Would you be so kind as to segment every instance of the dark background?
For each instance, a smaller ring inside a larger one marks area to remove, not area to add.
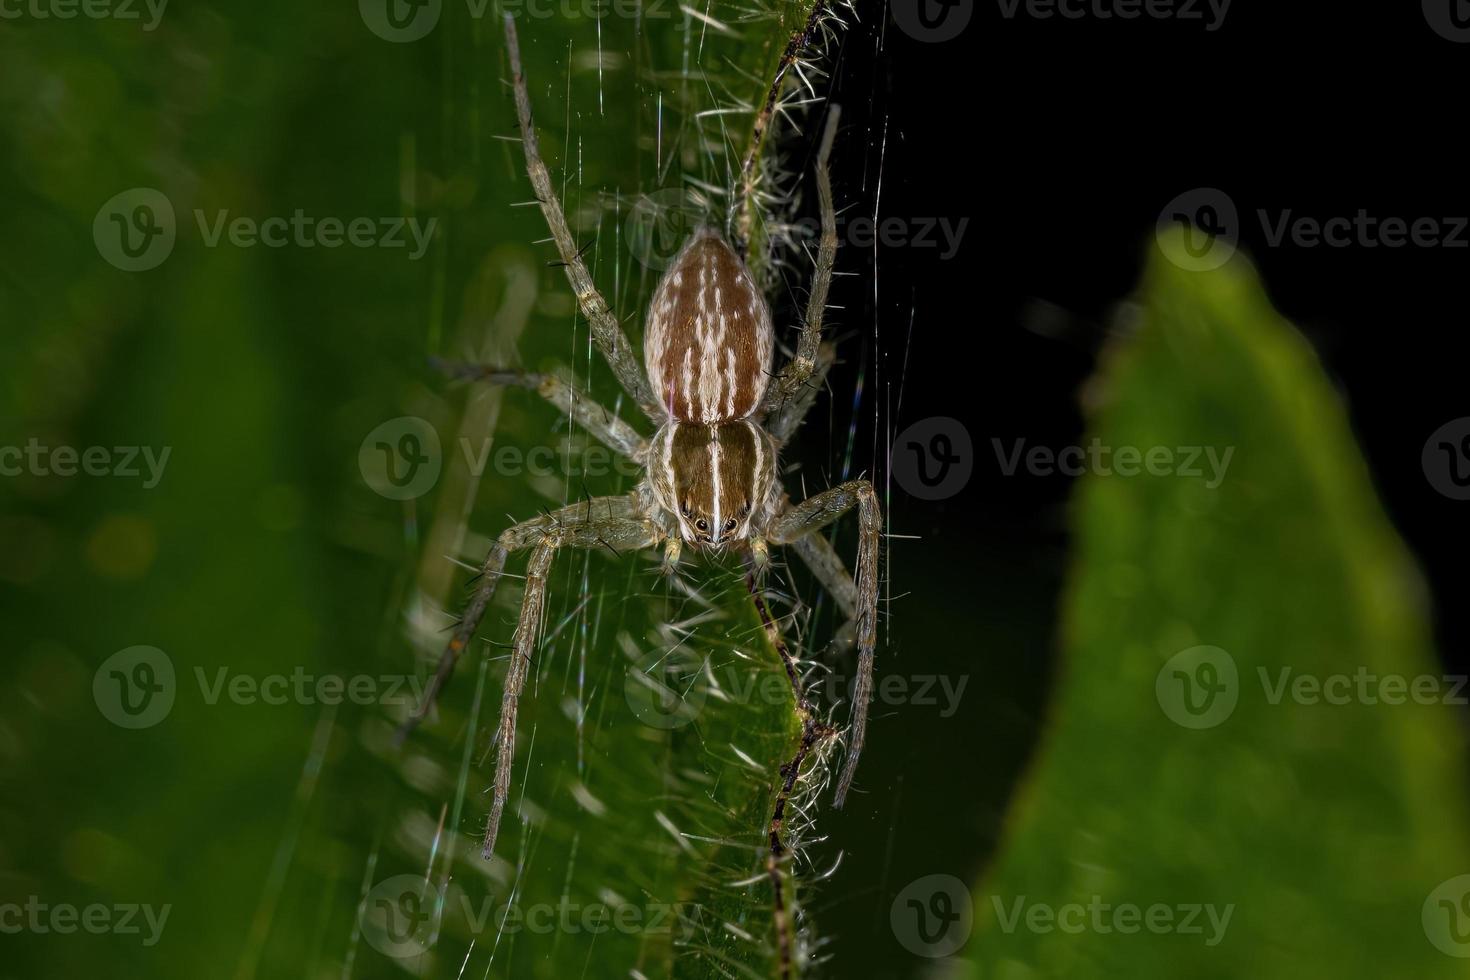
[[[1004,475],[990,440],[1058,448],[1084,442],[1080,391],[1142,271],[1160,212],[1174,196],[1198,187],[1218,187],[1235,202],[1240,221],[1227,231],[1260,269],[1275,306],[1311,340],[1342,396],[1386,511],[1418,559],[1432,591],[1438,647],[1448,673],[1470,670],[1460,603],[1469,530],[1461,503],[1439,494],[1426,479],[1419,456],[1430,432],[1466,412],[1463,284],[1470,248],[1454,248],[1270,247],[1256,211],[1310,217],[1447,218],[1469,212],[1455,131],[1470,49],[1436,35],[1416,3],[1373,11],[1297,4],[1236,3],[1214,33],[1197,21],[1003,18],[996,3],[977,3],[969,26],[954,40],[929,44],[867,16],[845,38],[831,87],[845,120],[835,166],[839,203],[880,215],[970,217],[959,255],[946,262],[932,249],[844,250],[848,278],[837,281],[834,321],[852,337],[831,387],[847,393],[864,374],[868,400],[857,427],[871,441],[878,399],[882,447],[904,426],[937,414],[962,419],[974,443],[974,475],[961,495],[935,503],[914,500],[890,481],[892,532],[923,536],[923,546],[890,540],[893,613],[937,620],[937,648],[895,650],[907,670],[969,671],[985,702],[962,718],[964,758],[934,748],[952,730],[913,711],[903,725],[910,752],[869,784],[897,787],[918,779],[983,783],[977,812],[903,813],[901,800],[836,820],[838,846],[930,856],[936,871],[952,869],[961,855],[981,866],[991,851],[1004,805],[1040,730],[1055,639],[1048,627],[1064,586],[1068,476]],[[884,910],[867,891],[894,891],[877,861],[846,866],[839,904]],[[829,443],[807,438],[809,465],[822,465]],[[977,590],[976,582],[1007,583],[1002,594]],[[901,406],[888,410],[905,376]],[[971,567],[975,575],[934,572]]]

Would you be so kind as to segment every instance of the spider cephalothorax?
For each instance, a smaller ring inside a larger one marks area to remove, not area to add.
[[[858,671],[844,766],[833,798],[840,807],[851,785],[864,738],[876,639],[879,514],[876,492],[867,480],[851,480],[792,505],[777,479],[777,451],[797,429],[833,357],[821,343],[821,326],[836,248],[835,217],[826,166],[838,113],[832,109],[816,162],[822,229],[808,305],[794,356],[775,374],[770,370],[775,338],[769,307],[740,257],[713,228],[694,233],[656,288],[647,318],[642,371],[619,322],[597,290],[568,226],[538,148],[513,22],[508,14],[504,22],[518,119],[531,182],[592,339],[655,432],[647,439],[625,421],[556,377],[503,368],[470,366],[452,369],[458,376],[533,389],[569,416],[587,433],[647,470],[634,493],[588,499],[512,526],[500,533],[480,568],[478,584],[418,709],[404,724],[404,733],[423,717],[483,618],[511,553],[530,549],[521,608],[504,683],[492,805],[486,824],[484,853],[491,854],[509,791],[515,748],[517,704],[540,632],[541,613],[551,561],[559,548],[603,548],[622,554],[664,545],[666,569],[676,566],[681,542],[709,550],[743,543],[753,563],[747,580],[753,582],[771,546],[787,546],[806,563],[851,622],[838,633],[858,646]],[[820,530],[856,508],[859,526],[856,574],[852,576]],[[773,861],[779,853],[780,815],[810,741],[804,736],[802,754],[791,764],[770,825]],[[797,667],[776,640],[812,739],[831,731],[809,718]]]
[[[718,547],[745,540],[762,526],[775,506],[777,448],[769,435],[752,421],[742,419],[715,424],[667,422],[650,442],[647,485],[657,505],[669,516],[664,522],[689,545]]]

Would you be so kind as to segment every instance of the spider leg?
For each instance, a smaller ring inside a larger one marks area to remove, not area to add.
[[[778,406],[764,424],[766,431],[780,443],[786,443],[805,419],[815,402],[816,397],[825,385],[826,376],[836,359],[836,347],[830,343],[823,343],[819,346],[813,373],[810,378],[798,388],[793,397]]]
[[[647,442],[626,422],[579,390],[553,375],[482,365],[454,363],[434,359],[434,365],[449,376],[458,379],[521,387],[534,391],[609,448],[632,460],[642,462],[647,452]]]
[[[487,610],[510,553],[533,547],[527,570],[525,591],[514,636],[512,657],[505,677],[497,736],[497,756],[492,806],[486,825],[483,853],[487,859],[492,853],[510,786],[518,705],[530,659],[538,640],[547,576],[556,549],[567,547],[588,549],[607,548],[616,554],[657,545],[662,533],[640,512],[633,496],[592,498],[507,528],[497,539],[483,563],[477,588],[442,657],[420,705],[398,730],[400,740],[417,725],[429,711]]]
[[[509,793],[513,765],[518,704],[533,651],[539,639],[547,576],[556,551],[564,547],[591,549],[605,547],[617,554],[649,547],[657,543],[660,533],[650,520],[634,517],[609,517],[589,517],[584,523],[564,525],[543,534],[535,546],[528,564],[525,592],[515,633],[511,663],[505,678],[500,717],[496,738],[497,752],[492,804],[485,828],[482,855],[487,860],[493,853],[501,819]]]
[[[508,528],[499,535],[480,567],[475,591],[458,622],[419,704],[412,714],[402,722],[396,734],[400,744],[431,710],[461,655],[468,645],[492,600],[510,553],[522,550],[547,539],[561,540],[571,536],[574,541],[591,540],[583,547],[598,547],[605,539],[609,547],[621,548],[630,526],[645,527],[632,496],[594,498],[556,510]],[[598,539],[599,531],[604,532],[604,539]]]
[[[834,797],[834,806],[841,807],[850,788],[863,745],[872,680],[876,640],[878,551],[881,531],[881,517],[877,494],[868,480],[855,480],[815,495],[783,511],[772,522],[769,538],[775,544],[792,544],[836,520],[855,507],[859,512],[859,538],[856,575],[858,674],[854,696],[848,753]]]
[[[620,324],[595,286],[554,191],[549,173],[540,155],[514,22],[510,14],[505,14],[504,29],[511,67],[514,96],[528,175],[582,313],[589,321],[592,338],[625,390],[653,421],[660,422],[664,414]]]
[[[830,287],[837,244],[834,209],[828,163],[840,113],[838,107],[831,106],[816,162],[816,176],[821,215],[821,232],[817,256],[804,324],[794,357],[783,368],[766,391],[759,413],[762,417],[768,417],[798,395],[816,368],[821,336],[823,316]]]
[[[845,652],[855,644],[859,597],[857,585],[831,543],[823,535],[811,533],[796,539],[789,545],[808,567],[835,602],[846,620],[836,633],[834,643],[838,651]]]

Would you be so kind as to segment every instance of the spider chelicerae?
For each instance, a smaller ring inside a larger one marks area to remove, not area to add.
[[[487,819],[483,853],[491,855],[510,788],[518,704],[539,630],[548,572],[558,548],[610,549],[619,554],[662,545],[664,565],[671,571],[685,546],[698,550],[744,549],[753,573],[765,568],[771,546],[788,546],[803,559],[849,620],[841,632],[857,644],[858,666],[845,759],[833,801],[840,808],[849,792],[863,744],[876,641],[877,581],[880,514],[876,493],[869,480],[852,480],[793,504],[777,480],[777,457],[806,414],[835,355],[820,337],[836,251],[835,217],[827,164],[835,131],[836,109],[832,108],[815,165],[822,228],[810,295],[795,355],[773,375],[774,333],[770,309],[739,254],[711,227],[693,233],[655,288],[644,332],[645,374],[613,313],[596,288],[576,245],[540,155],[513,19],[505,17],[505,27],[517,114],[530,180],[591,336],[621,384],[657,431],[649,438],[557,377],[485,366],[447,366],[457,377],[533,389],[608,447],[640,465],[645,473],[632,494],[591,498],[515,525],[501,532],[480,568],[479,581],[418,708],[399,731],[401,737],[424,717],[482,621],[511,553],[530,549],[525,588],[503,690],[491,811]],[[785,783],[771,827],[772,854],[779,854],[782,806],[813,738],[830,730],[813,722],[791,656],[776,638],[806,726],[801,755],[783,770]],[[856,508],[860,527],[855,578],[831,545],[818,531]]]

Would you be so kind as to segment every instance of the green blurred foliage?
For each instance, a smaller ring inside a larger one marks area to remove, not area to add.
[[[1156,254],[1137,299],[1088,393],[1091,438],[1112,452],[1107,465],[1132,465],[1138,475],[1093,472],[1082,478],[1074,512],[1078,541],[1063,625],[1064,657],[1040,759],[1016,806],[1001,856],[974,893],[976,928],[962,977],[1442,977],[1465,975],[1464,963],[1440,951],[1447,920],[1430,893],[1470,866],[1461,730],[1430,643],[1422,584],[1379,506],[1336,397],[1305,340],[1269,306],[1253,268],[1239,255],[1214,272],[1185,271]],[[1199,447],[1233,453],[1219,480],[1202,454],[1199,476],[1153,474],[1118,457],[1124,447]],[[1427,678],[1436,693],[1415,698],[1404,679]]]
[[[397,753],[386,738],[395,710],[291,696],[280,706],[209,694],[221,677],[396,678],[431,670],[465,578],[453,561],[475,562],[503,524],[591,494],[627,491],[629,475],[556,463],[548,474],[472,477],[465,452],[543,447],[576,461],[586,440],[530,395],[455,391],[426,368],[430,354],[570,370],[595,397],[615,403],[617,387],[591,350],[535,210],[514,130],[497,9],[449,3],[424,39],[394,44],[374,34],[358,11],[267,2],[208,8],[173,6],[151,32],[127,22],[25,20],[0,32],[0,103],[7,125],[0,364],[5,444],[170,447],[162,480],[24,478],[4,484],[5,587],[0,597],[13,682],[1,696],[0,901],[170,905],[165,939],[158,947],[116,936],[8,935],[0,976],[439,976],[469,967],[491,976],[771,974],[774,938],[764,836],[779,765],[795,750],[790,695],[784,688],[713,688],[783,677],[736,572],[690,568],[691,596],[663,581],[645,556],[565,555],[555,570],[544,644],[523,705],[514,793],[495,861],[477,855],[491,766],[484,759],[519,588],[503,588],[437,719]],[[591,19],[575,3],[554,17],[524,16],[520,31],[543,148],[599,284],[633,326],[660,269],[631,248],[635,206],[648,196],[686,223],[703,207],[695,182],[721,187],[749,140],[749,104],[762,97],[778,53],[809,3],[704,7],[705,22],[668,3],[619,6],[644,14]],[[430,249],[210,244],[208,228],[221,218],[291,216],[434,221]],[[359,445],[380,423],[412,414],[440,432],[446,468],[434,494],[402,503],[373,494],[358,469]],[[93,672],[116,651],[142,643],[165,651],[177,673],[176,703],[162,723],[133,732],[110,725],[91,700]],[[359,907],[374,884],[401,873],[427,875],[448,904],[429,953],[395,959],[359,935]],[[103,202],[134,186],[161,190],[175,210],[177,243],[157,269],[125,273],[103,261],[91,231]],[[661,642],[703,707],[678,729],[642,722],[626,683]],[[525,910],[627,906],[636,926],[571,930],[502,932],[483,914],[513,901]]]

